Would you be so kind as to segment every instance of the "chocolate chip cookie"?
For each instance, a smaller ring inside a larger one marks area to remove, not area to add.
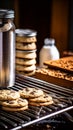
[[[30,105],[35,106],[47,106],[53,104],[53,100],[45,102],[37,102],[39,103],[35,102],[29,102]]]
[[[43,95],[43,91],[40,89],[33,88],[27,87],[21,90],[19,90],[20,96],[23,98],[33,98],[38,97],[42,95]]]
[[[8,107],[13,107],[11,108],[16,107],[17,109],[17,107],[21,108],[19,107],[23,107],[27,105],[28,105],[28,101],[25,99],[19,98],[15,100],[4,101],[0,104],[3,106]]]
[[[19,107],[14,108],[16,107],[13,108],[9,107],[4,107],[3,105],[2,109],[6,111],[12,111],[10,112],[15,111],[13,112],[19,111],[23,111],[27,109],[28,109],[28,105],[26,105],[26,106],[18,108]]]
[[[20,95],[18,91],[10,90],[2,89],[4,90],[0,90],[0,100],[12,100],[17,99],[21,96]]]
[[[31,98],[30,97],[29,102],[31,101],[32,102],[44,103],[42,102],[48,102],[52,100],[52,97],[48,94],[44,93],[42,96],[35,98]]]

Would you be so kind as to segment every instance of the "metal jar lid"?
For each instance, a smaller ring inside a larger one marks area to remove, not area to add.
[[[14,11],[12,10],[0,9],[0,18],[14,18]]]
[[[35,30],[27,29],[16,29],[15,32],[17,36],[32,37],[33,37],[37,35],[37,32]]]

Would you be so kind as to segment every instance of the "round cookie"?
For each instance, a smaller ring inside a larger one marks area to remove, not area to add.
[[[23,107],[27,105],[28,105],[28,101],[25,99],[24,99],[19,98],[15,100],[3,101],[1,105],[7,107],[17,107],[15,108],[19,107]]]
[[[16,36],[16,42],[23,42],[28,43],[37,42],[37,40],[35,36],[31,37],[26,37]]]
[[[23,98],[33,98],[43,95],[43,91],[41,89],[31,88],[27,88],[29,87],[25,88],[21,90],[19,90],[20,96]]]
[[[34,65],[27,66],[21,65],[16,64],[16,71],[28,71],[26,72],[32,71],[36,69],[36,66]]]
[[[23,71],[16,71],[16,73],[28,76],[31,76],[35,74],[35,70],[27,72]]]
[[[31,52],[25,51],[16,50],[16,57],[20,58],[33,59],[37,57],[36,52],[35,50]]]
[[[52,100],[52,97],[48,94],[44,93],[46,94],[42,94],[44,95],[36,98],[33,98],[29,99],[29,102],[36,102],[41,103],[48,102]]]
[[[53,100],[46,102],[37,102],[39,103],[35,102],[29,102],[29,105],[36,106],[47,106],[53,104]]]
[[[29,65],[36,64],[36,59],[28,59],[20,58],[16,58],[16,64],[23,65]]]
[[[36,44],[34,43],[22,43],[16,42],[16,49],[24,50],[28,51],[31,50],[35,50],[36,48]]]
[[[13,107],[15,108],[8,107],[4,107],[3,105],[2,109],[6,111],[11,111],[11,112],[15,111],[13,112],[18,111],[22,111],[28,109],[28,105],[26,105],[26,106],[18,108]]]
[[[21,96],[20,95],[18,91],[10,90],[6,90],[2,89],[4,90],[0,90],[0,100],[12,100],[17,99]]]

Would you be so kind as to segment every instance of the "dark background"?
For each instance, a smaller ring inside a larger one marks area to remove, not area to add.
[[[19,24],[21,28],[28,28],[33,29],[37,31],[37,55],[39,55],[39,51],[43,45],[44,38],[46,37],[50,37],[50,27],[51,17],[50,19],[51,15],[51,2],[53,1],[49,0],[44,1],[46,0],[44,0],[40,2],[41,1],[35,0],[29,0],[31,1],[27,0],[26,2],[23,0],[24,1],[19,1],[20,8],[19,17],[20,17]]]

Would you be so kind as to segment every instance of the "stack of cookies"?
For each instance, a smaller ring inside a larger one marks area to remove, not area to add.
[[[0,104],[3,110],[8,111],[20,111],[28,109],[28,103],[27,99],[24,99],[20,98],[20,96],[19,92],[13,90],[9,90],[5,89],[7,90],[0,90]]]
[[[48,94],[43,92],[43,90],[34,88],[30,88],[28,87],[26,88],[25,88],[21,90],[19,90],[20,95],[24,100],[26,98],[28,100],[28,104],[34,106],[47,106],[53,103],[53,101],[52,97]]]
[[[17,29],[15,30],[16,36],[16,72],[24,75],[30,76],[34,74],[36,69],[36,56],[37,58],[36,51],[37,47],[36,46],[37,39],[36,38],[37,32],[33,30],[27,29]]]

